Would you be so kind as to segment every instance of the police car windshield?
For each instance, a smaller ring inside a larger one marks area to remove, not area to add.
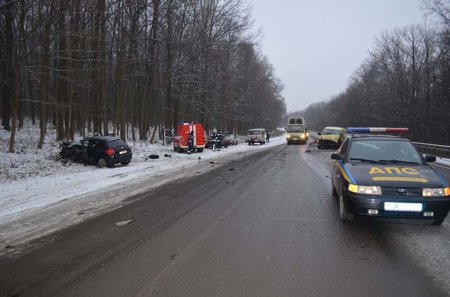
[[[306,129],[304,129],[304,125],[297,124],[299,125],[288,125],[287,130],[287,132],[302,132]]]
[[[328,129],[324,129],[321,134],[322,135],[340,135],[341,131],[340,130]]]
[[[363,160],[372,160],[370,161],[383,164],[387,163],[402,164],[423,164],[422,159],[411,143],[407,141],[389,140],[356,140],[351,143],[348,154],[348,158],[350,162],[363,162]]]

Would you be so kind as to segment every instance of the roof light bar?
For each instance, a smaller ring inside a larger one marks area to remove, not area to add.
[[[374,127],[348,127],[347,129],[347,133],[351,134],[352,133],[377,133],[396,134],[406,134],[410,131],[409,130],[408,128],[394,128]]]

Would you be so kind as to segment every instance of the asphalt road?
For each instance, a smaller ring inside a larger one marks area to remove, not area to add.
[[[450,227],[448,218],[441,227],[433,226],[429,221],[358,218],[349,224],[341,223],[338,218],[337,201],[332,197],[329,177],[330,151],[307,150],[305,145],[283,145],[222,166],[216,170],[196,177],[175,182],[134,198],[134,202],[117,210],[36,242],[31,250],[11,258],[0,257],[0,296],[196,296],[259,296],[450,296]],[[132,221],[120,226],[115,223]]]

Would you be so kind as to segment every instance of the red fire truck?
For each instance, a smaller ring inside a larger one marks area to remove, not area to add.
[[[189,133],[192,131],[194,132],[194,138],[193,147],[194,151],[201,152],[205,149],[205,140],[204,129],[202,125],[198,123],[180,123],[175,130],[175,136],[173,142],[173,147],[175,151],[182,152],[187,151],[189,147],[188,144]]]

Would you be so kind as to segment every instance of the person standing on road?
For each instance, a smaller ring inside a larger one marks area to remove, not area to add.
[[[193,152],[194,150],[194,131],[192,131],[189,133],[188,140],[188,152],[189,154]]]
[[[221,147],[223,138],[223,134],[222,134],[221,130],[219,130],[215,137],[216,148],[219,152],[221,149]]]
[[[270,133],[269,129],[266,133],[266,141],[269,142],[270,138]]]

